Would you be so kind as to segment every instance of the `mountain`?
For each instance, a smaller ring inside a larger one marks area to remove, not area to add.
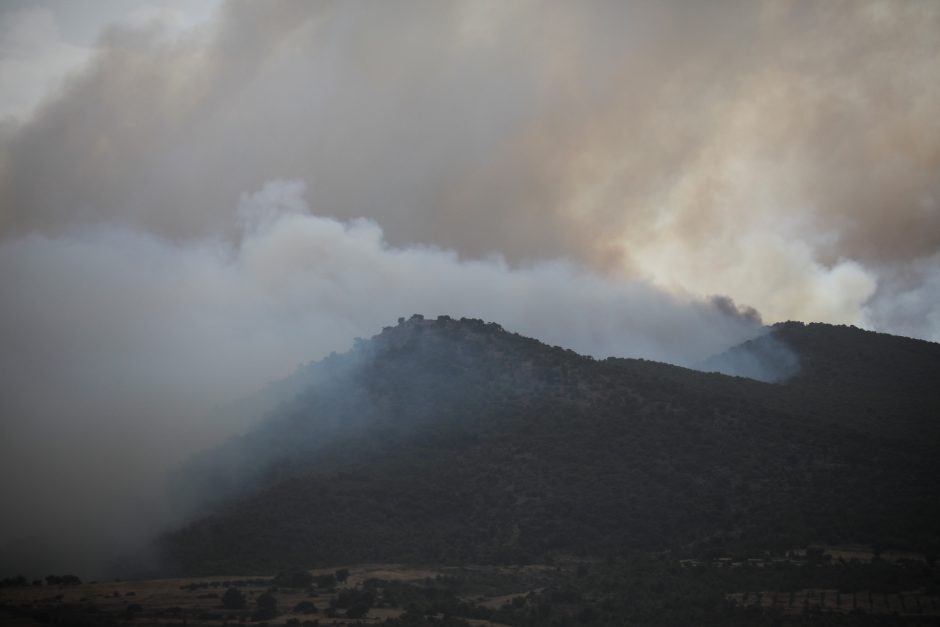
[[[769,380],[783,380],[782,396],[801,403],[803,413],[816,415],[817,420],[833,420],[854,431],[877,434],[886,438],[928,442],[934,446],[939,444],[940,396],[937,386],[940,379],[940,344],[867,331],[850,326],[837,326],[815,323],[786,322],[772,326],[770,332],[704,362],[700,368],[731,374],[748,372]]]
[[[844,327],[787,322],[701,366],[724,371],[745,359],[771,365],[779,384],[633,359],[596,360],[508,332],[492,322],[414,316],[341,354],[307,366],[297,376],[307,388],[267,417],[255,431],[200,456],[177,474],[176,485],[190,500],[210,503],[193,522],[159,539],[169,569],[191,573],[262,572],[294,565],[387,561],[454,563],[515,563],[547,560],[556,555],[607,556],[666,550],[685,556],[784,551],[816,542],[904,548],[925,553],[940,548],[937,443],[939,345]]]

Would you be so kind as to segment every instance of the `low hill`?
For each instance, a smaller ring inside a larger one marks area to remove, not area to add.
[[[936,441],[936,396],[926,379],[940,364],[938,345],[826,325],[785,324],[773,328],[769,336],[795,353],[801,369],[781,385],[702,372],[647,361],[622,359],[595,360],[507,332],[491,322],[414,317],[388,329],[350,351],[304,368],[306,389],[267,418],[257,430],[195,460],[176,480],[195,496],[214,495],[211,509],[192,523],[161,538],[160,547],[172,569],[189,573],[263,572],[294,565],[378,561],[457,563],[518,563],[563,554],[598,556],[669,550],[688,556],[787,549],[812,543],[854,543],[930,551],[939,546]]]

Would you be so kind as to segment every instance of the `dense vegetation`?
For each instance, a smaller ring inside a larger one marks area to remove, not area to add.
[[[359,345],[355,350],[307,367],[301,374],[309,382],[304,392],[272,414],[258,430],[194,461],[179,478],[193,493],[217,496],[213,512],[161,539],[170,567],[190,573],[269,572],[283,567],[382,560],[460,564],[543,562],[559,555],[620,556],[668,550],[685,557],[781,552],[815,542],[904,548],[934,554],[940,546],[937,444],[940,397],[933,388],[940,377],[940,345],[826,325],[779,324],[771,334],[798,354],[802,368],[789,382],[775,385],[639,360],[595,360],[510,333],[478,320],[412,318]]]
[[[784,385],[776,387],[778,404],[799,404],[792,411],[811,417],[817,421],[831,421],[851,430],[874,434],[893,440],[901,439],[935,446],[940,445],[940,394],[936,383],[940,380],[940,345],[915,339],[864,331],[854,327],[790,322],[774,325],[770,333],[708,360],[703,367],[723,372],[732,371],[736,362],[746,361],[782,362],[786,372],[789,361],[788,353],[796,358],[796,367]]]

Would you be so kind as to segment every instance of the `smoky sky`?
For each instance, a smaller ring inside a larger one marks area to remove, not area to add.
[[[940,339],[940,6],[930,1],[510,2],[330,2],[233,0],[197,27],[173,30],[158,19],[112,24],[76,67],[27,114],[0,121],[0,371],[3,495],[14,504],[2,527],[9,546],[46,546],[47,564],[94,566],[95,557],[149,535],[162,520],[157,490],[162,472],[192,452],[238,430],[233,421],[202,419],[215,407],[414,312],[485,318],[518,332],[596,356],[633,356],[690,364],[755,335],[759,323],[791,319],[851,324],[934,340]],[[0,28],[0,68],[18,67],[6,53],[23,16]],[[58,46],[49,61],[66,67],[67,46]]]
[[[205,27],[180,33],[153,25],[115,26],[103,33],[91,66],[74,75],[23,123],[6,125],[0,145],[0,230],[9,237],[32,232],[59,233],[90,225],[117,223],[176,240],[232,233],[231,211],[240,195],[278,178],[305,181],[313,211],[343,219],[372,218],[393,245],[422,244],[446,247],[469,259],[499,253],[512,264],[567,257],[610,276],[645,279],[671,291],[729,295],[774,321],[790,318],[857,324],[933,338],[939,331],[929,317],[937,301],[924,294],[919,306],[920,325],[891,316],[891,280],[900,275],[934,275],[940,234],[940,123],[935,113],[940,103],[940,8],[935,2],[465,2],[334,3],[228,1]]]
[[[12,296],[0,311],[5,346],[0,355],[3,415],[0,466],[0,486],[10,507],[3,519],[2,562],[27,571],[70,568],[101,574],[121,551],[136,550],[174,518],[162,496],[164,472],[197,450],[219,444],[261,417],[237,415],[238,400],[289,374],[299,364],[350,348],[356,336],[369,337],[409,313],[450,314],[501,321],[508,329],[597,356],[627,355],[688,364],[761,333],[757,314],[722,297],[707,299],[675,296],[639,281],[613,280],[561,259],[514,269],[501,257],[462,261],[454,251],[429,246],[391,247],[377,223],[363,219],[346,222],[309,213],[301,181],[274,181],[240,199],[235,215],[236,242],[221,238],[177,242],[123,226],[89,229],[62,236],[32,234],[0,242],[0,285]]]

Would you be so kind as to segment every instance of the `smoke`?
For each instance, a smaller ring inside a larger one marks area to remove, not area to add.
[[[0,119],[28,114],[33,103],[42,99],[56,87],[54,77],[60,77],[83,64],[91,54],[91,50],[73,44],[63,39],[51,9],[33,6],[12,11],[4,16],[4,7],[0,7],[0,74],[3,78],[3,85],[9,87],[0,99]]]
[[[889,278],[881,283],[877,297],[873,300],[869,309],[869,316],[875,328],[890,328],[894,333],[914,337],[924,337],[940,342],[940,252],[928,257],[919,258],[910,264],[896,264],[882,268],[882,273]]]
[[[697,369],[709,372],[717,372],[732,376],[746,377],[770,383],[784,382],[799,373],[801,366],[799,356],[783,341],[772,333],[768,333],[712,357],[697,365]]]
[[[720,2],[410,2],[390,4],[232,0],[205,27],[178,32],[153,24],[113,27],[100,40],[92,65],[0,140],[0,232],[13,236],[29,233],[63,233],[76,226],[114,222],[173,239],[236,236],[228,213],[243,191],[284,176],[308,182],[317,205],[343,221],[365,216],[380,223],[391,245],[425,244],[454,250],[463,258],[481,258],[496,251],[512,266],[565,256],[608,276],[645,279],[673,292],[728,295],[757,308],[769,322],[791,319],[849,323],[936,339],[933,327],[890,314],[893,277],[922,265],[940,248],[940,119],[934,114],[940,105],[940,5],[934,2],[727,0]]]
[[[212,419],[214,408],[288,374],[299,364],[350,348],[353,338],[371,336],[403,314],[452,314],[498,321],[511,330],[600,357],[618,355],[690,363],[761,332],[753,311],[739,312],[728,299],[705,300],[671,295],[641,283],[608,279],[562,260],[513,269],[501,257],[462,261],[454,251],[424,246],[391,247],[377,223],[367,220],[342,221],[310,214],[303,198],[304,183],[276,181],[240,201],[237,213],[240,235],[234,243],[221,239],[174,241],[128,228],[98,227],[60,236],[31,235],[0,242],[0,293],[6,295],[0,325],[5,331],[0,363],[0,412],[3,416],[0,473],[7,514],[3,520],[4,565],[101,571],[118,550],[132,548],[166,524],[170,515],[160,495],[165,470],[245,426],[238,415]]]
[[[137,543],[167,519],[157,491],[164,469],[243,426],[242,419],[198,420],[229,400],[413,312],[476,317],[589,354],[635,356],[690,364],[758,333],[755,307],[769,323],[787,318],[847,323],[937,340],[940,274],[940,63],[940,4],[929,2],[734,0],[719,2],[411,2],[381,3],[229,0],[204,27],[172,30],[150,21],[108,28],[85,67],[60,84],[30,115],[0,123],[0,416],[0,490],[6,501],[0,563],[102,570],[101,557]]]

